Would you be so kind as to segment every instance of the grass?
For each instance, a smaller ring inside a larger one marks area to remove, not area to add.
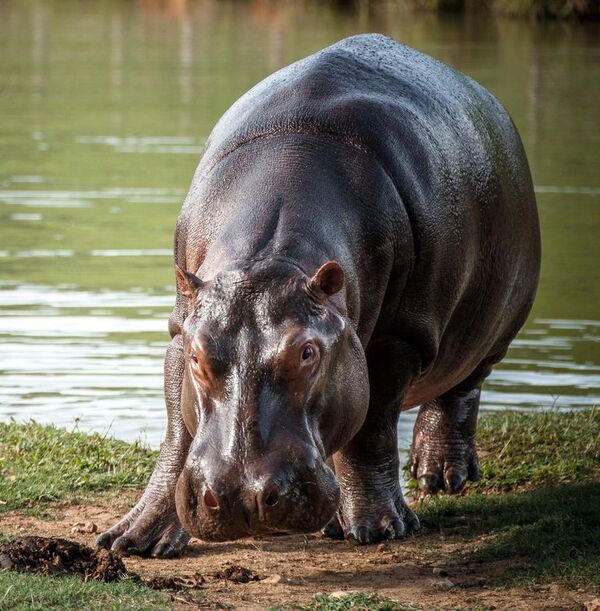
[[[32,422],[21,424],[11,423],[0,423],[0,513],[16,509],[24,509],[41,514],[49,503],[65,501],[74,502],[86,502],[97,498],[101,492],[104,503],[124,488],[142,488],[147,482],[156,458],[156,453],[136,443],[131,444],[104,437],[98,434],[89,435],[78,432],[70,432]]]
[[[285,608],[290,609],[296,609],[300,611],[344,611],[348,610],[357,611],[412,611],[417,608],[412,606],[408,606],[384,597],[373,594],[361,593],[350,593],[343,596],[334,596],[318,595],[309,603],[305,605],[296,605]]]
[[[593,408],[584,410],[567,412],[531,410],[527,412],[510,411],[482,416],[478,424],[477,442],[480,458],[480,481],[470,484],[465,494],[504,493],[530,489],[542,486],[595,480],[600,482],[600,409]],[[417,489],[416,480],[410,480],[409,489]]]
[[[499,493],[548,485],[595,480],[600,480],[600,409],[594,408],[587,410],[564,412],[553,411],[507,412],[482,416],[478,428],[478,445],[482,452],[480,481],[470,487],[470,492]]]
[[[99,611],[108,611],[161,610],[170,608],[171,603],[165,595],[138,584],[131,579],[126,579],[113,583],[90,581],[85,582],[75,577],[57,578],[53,577],[0,571],[0,609],[23,610],[37,610],[42,611],[47,609]]]
[[[125,488],[141,489],[146,485],[156,459],[156,452],[135,443],[131,444],[94,434],[90,435],[74,431],[70,432],[32,422],[21,424],[0,422],[0,512],[16,509],[42,511],[51,503],[64,501],[75,502],[90,502],[103,492],[103,501]],[[469,493],[496,493],[529,489],[543,485],[600,480],[600,408],[566,413],[556,412],[509,412],[482,416],[479,424],[478,443],[482,454],[480,482],[470,486]]]
[[[526,585],[553,582],[571,587],[576,586],[586,587],[600,592],[600,481],[587,483],[544,487],[524,493],[492,496],[476,495],[461,497],[443,497],[421,504],[417,509],[426,533],[433,530],[462,535],[467,542],[472,541],[477,545],[467,547],[459,560],[475,562],[512,559],[514,566],[497,579],[497,585]]]
[[[509,412],[481,417],[477,443],[482,450],[481,481],[471,485],[463,497],[442,496],[419,504],[417,511],[425,529],[464,534],[466,539],[479,538],[477,550],[466,553],[467,559],[473,562],[517,558],[519,566],[503,574],[498,580],[499,584],[527,584],[553,581],[567,585],[590,587],[600,592],[600,409],[570,412]]]

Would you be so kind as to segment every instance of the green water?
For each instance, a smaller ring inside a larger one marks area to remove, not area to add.
[[[142,1],[1,0],[0,7],[0,417],[33,418],[68,426],[80,417],[80,428],[106,430],[124,438],[136,438],[142,429],[155,445],[163,430],[162,359],[167,339],[165,319],[173,301],[174,284],[170,252],[174,223],[205,140],[217,119],[235,99],[270,72],[348,35],[378,30],[456,67],[488,87],[508,108],[523,138],[530,161],[539,204],[544,248],[541,286],[532,316],[506,359],[487,382],[484,409],[542,406],[577,407],[599,403],[600,387],[600,26],[472,18],[459,19],[381,9],[370,14],[310,3]],[[409,415],[401,428],[405,446],[411,420]]]

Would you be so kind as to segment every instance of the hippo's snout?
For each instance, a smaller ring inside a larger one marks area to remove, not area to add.
[[[203,540],[230,540],[253,535],[280,533],[314,532],[325,526],[337,509],[339,498],[339,486],[334,474],[324,461],[318,460],[312,465],[295,466],[290,464],[282,464],[278,467],[265,468],[264,464],[252,465],[243,472],[235,468],[215,469],[214,474],[202,471],[192,464],[186,465],[179,479],[176,490],[177,512],[182,523],[188,532]]]

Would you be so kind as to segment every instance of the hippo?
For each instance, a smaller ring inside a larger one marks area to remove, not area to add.
[[[174,242],[176,302],[168,323],[171,339],[165,359],[166,437],[146,490],[134,508],[98,538],[97,545],[123,553],[167,558],[180,552],[192,536],[215,541],[270,534],[316,532],[362,544],[402,537],[420,524],[402,496],[396,424],[402,411],[419,406],[408,467],[424,494],[456,493],[479,474],[475,435],[482,384],[528,317],[537,287],[540,262],[539,225],[531,176],[519,134],[505,109],[486,89],[459,71],[380,34],[352,36],[274,73],[237,100],[217,123],[206,144],[176,225]]]

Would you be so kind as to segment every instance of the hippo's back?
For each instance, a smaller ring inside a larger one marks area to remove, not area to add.
[[[220,159],[247,142],[284,133],[315,133],[343,140],[373,152],[398,183],[410,172],[406,166],[421,163],[439,173],[441,163],[448,175],[461,164],[484,160],[492,149],[509,149],[513,154],[514,172],[520,171],[521,144],[507,113],[493,96],[469,77],[430,57],[380,34],[365,34],[348,38],[276,72],[255,86],[230,107],[215,127],[208,141],[199,171],[206,172]]]

